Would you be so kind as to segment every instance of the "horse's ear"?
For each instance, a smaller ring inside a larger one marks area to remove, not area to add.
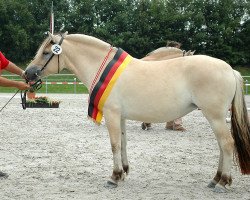
[[[55,43],[55,40],[53,35],[48,31],[49,32],[47,32],[51,40]]]
[[[186,51],[186,56],[190,56],[191,54],[191,50],[190,49],[187,53]]]
[[[195,50],[191,52],[190,55],[194,55],[194,54],[196,50]]]
[[[67,31],[61,36],[64,37],[68,34],[68,31]]]

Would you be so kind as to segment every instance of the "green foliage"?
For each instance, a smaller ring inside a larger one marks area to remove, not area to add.
[[[199,54],[205,54],[220,58],[228,62],[233,65],[243,65],[250,66],[250,1],[242,0],[142,0],[62,0],[60,1],[54,1],[55,26],[55,30],[59,31],[63,25],[69,33],[81,33],[91,35],[106,41],[115,46],[118,46],[129,52],[133,56],[140,58],[144,56],[152,50],[166,45],[167,40],[176,40],[182,43],[182,48],[194,50]],[[34,55],[39,45],[45,36],[43,33],[49,30],[49,23],[51,4],[52,0],[0,0],[0,25],[1,49],[9,59],[17,63],[29,61]]]

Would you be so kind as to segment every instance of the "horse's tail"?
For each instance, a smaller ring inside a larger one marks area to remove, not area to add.
[[[243,86],[243,80],[239,72],[233,70],[236,81],[236,90],[235,95],[232,102],[231,117],[231,133],[234,139],[236,151],[235,152],[235,156],[238,163],[240,167],[242,174],[250,174],[250,126],[248,116],[247,109],[244,97]]]

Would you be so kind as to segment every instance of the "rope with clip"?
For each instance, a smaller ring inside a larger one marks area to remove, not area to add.
[[[1,109],[0,112],[2,112],[2,111],[10,102],[20,91],[21,95],[21,100],[22,108],[25,109],[26,109],[26,93],[29,91],[34,92],[38,90],[42,87],[42,80],[40,79],[34,83],[30,85],[32,87],[29,90],[21,91],[18,89],[15,93],[6,103]]]
[[[20,90],[18,89],[15,93],[7,102],[1,109],[0,112],[2,112],[2,111],[10,102],[16,95]]]
[[[25,111],[26,107],[26,96],[28,91],[30,92],[34,92],[39,90],[40,88],[41,90],[42,84],[42,80],[40,79],[38,80],[34,83],[30,85],[31,88],[29,90],[21,91],[21,101],[22,107]]]

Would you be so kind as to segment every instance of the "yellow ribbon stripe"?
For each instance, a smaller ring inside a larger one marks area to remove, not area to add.
[[[98,111],[96,119],[97,123],[100,123],[102,119],[103,113],[102,114],[103,107],[112,89],[115,84],[116,81],[121,74],[130,62],[132,59],[133,58],[129,55],[128,55],[123,62],[119,67],[111,79],[104,92],[98,104]]]

